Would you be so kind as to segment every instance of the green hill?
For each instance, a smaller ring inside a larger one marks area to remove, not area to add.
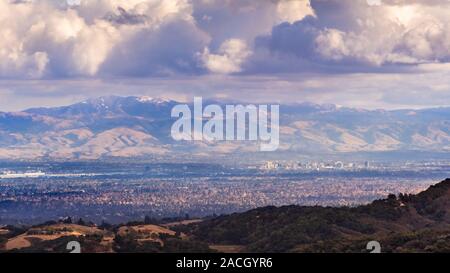
[[[184,231],[191,234],[198,240],[203,241],[216,245],[237,245],[244,246],[244,251],[261,252],[364,252],[368,241],[375,240],[380,242],[385,252],[422,252],[431,251],[450,252],[450,178],[417,195],[391,195],[386,199],[374,201],[370,204],[353,208],[343,207],[336,208],[330,207],[305,207],[299,206],[271,207],[260,208],[246,212],[223,216],[208,220],[189,226],[190,231]]]

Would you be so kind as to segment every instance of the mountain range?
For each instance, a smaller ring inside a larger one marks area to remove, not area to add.
[[[146,97],[124,97],[111,96],[91,99],[68,106],[48,108],[34,108],[17,112],[0,112],[0,159],[16,160],[53,159],[96,159],[116,157],[121,158],[198,158],[225,157],[231,154],[252,158],[262,158],[258,143],[253,143],[234,141],[209,142],[205,141],[183,142],[174,141],[170,134],[170,128],[176,119],[170,117],[171,109],[180,102]],[[265,152],[263,158],[279,157],[284,159],[322,155],[377,155],[382,154],[388,157],[412,153],[417,156],[449,158],[450,144],[450,107],[415,110],[368,110],[307,103],[280,105],[280,148],[274,153]]]

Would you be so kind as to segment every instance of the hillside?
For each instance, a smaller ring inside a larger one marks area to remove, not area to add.
[[[370,204],[353,208],[311,207],[292,206],[260,208],[243,213],[238,213],[199,220],[164,222],[149,219],[144,222],[136,222],[116,226],[105,224],[98,226],[80,221],[76,224],[69,222],[51,222],[31,227],[14,227],[10,226],[0,227],[0,251],[39,252],[46,251],[68,252],[65,248],[67,242],[75,240],[81,243],[83,252],[266,252],[367,252],[366,243],[373,240],[380,241],[383,252],[450,252],[450,178],[416,195],[390,195],[387,199],[377,200]]]
[[[4,113],[0,112],[0,159],[92,159],[116,157],[126,158],[135,157],[159,158],[176,157],[181,154],[191,157],[206,158],[213,153],[215,157],[226,156],[234,152],[256,156],[254,152],[259,151],[259,145],[240,142],[175,142],[170,135],[170,129],[175,119],[170,116],[171,108],[179,102],[143,97],[110,97],[92,99],[64,107],[30,109],[20,112]],[[450,147],[450,108],[443,108],[416,110],[397,110],[393,111],[356,109],[326,105],[304,103],[280,105],[280,146],[275,155],[287,160],[292,155],[354,154],[383,153],[390,157],[412,152],[417,156],[434,156],[447,158]],[[425,152],[418,155],[417,151]],[[210,104],[205,100],[204,105]]]
[[[375,201],[371,204],[354,208],[310,207],[293,206],[281,207],[267,207],[211,219],[190,227],[190,231],[198,240],[205,241],[215,245],[223,245],[243,246],[247,251],[258,252],[306,252],[359,252],[364,251],[367,242],[373,240],[379,241],[386,252],[422,251],[450,251],[450,178],[417,195],[410,195],[390,196],[386,199]]]

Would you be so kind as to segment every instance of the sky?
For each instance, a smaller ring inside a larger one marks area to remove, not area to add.
[[[0,8],[0,111],[17,111],[31,107],[65,105],[93,97],[112,95],[143,95],[189,102],[195,96],[227,100],[245,101],[250,103],[269,102],[291,103],[304,101],[371,109],[427,108],[450,105],[450,3],[446,0],[1,0]]]

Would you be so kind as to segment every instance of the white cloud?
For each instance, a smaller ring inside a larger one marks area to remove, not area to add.
[[[310,101],[366,108],[417,108],[447,105],[450,100],[449,84],[450,70],[450,19],[448,15],[450,0],[389,0],[375,1],[359,0],[330,0],[326,1],[284,0],[81,0],[79,5],[58,0],[0,0],[0,110],[16,110],[34,106],[54,106],[76,102],[88,97],[104,95],[144,95],[189,100],[195,95],[235,100],[283,102]]]
[[[9,0],[0,2],[0,78],[53,78],[86,76],[93,77],[105,75],[124,76],[170,75],[178,73],[199,74],[207,71],[197,63],[196,54],[206,48],[219,53],[210,55],[207,67],[212,67],[209,72],[230,73],[241,71],[240,66],[246,57],[248,49],[238,48],[242,44],[231,42],[238,38],[250,48],[255,37],[270,30],[273,26],[283,21],[295,21],[312,12],[307,0],[254,1],[178,0],[72,0],[68,1],[54,0]],[[220,67],[215,63],[214,59],[224,59]]]
[[[291,61],[286,63],[284,70],[289,71],[294,67],[306,70],[312,63],[322,67],[322,71],[333,70],[352,72],[361,72],[373,68],[379,71],[384,66],[388,67],[387,72],[397,65],[399,69],[405,70],[404,64],[414,65],[439,62],[445,63],[450,61],[450,20],[448,13],[450,2],[442,0],[430,1],[383,1],[349,0],[333,0],[327,1],[311,0],[311,5],[315,14],[315,18],[307,18],[292,24],[284,24],[273,27],[271,35],[258,37],[260,49],[265,47],[271,52],[272,56],[284,58],[288,55],[297,59],[297,63]],[[276,63],[273,59],[267,58],[266,66]],[[255,70],[264,65],[259,57]]]
[[[217,54],[211,54],[206,47],[201,55],[200,53],[201,62],[202,61],[204,66],[210,71],[214,73],[225,74],[234,73],[242,71],[241,66],[245,61],[251,54],[251,52],[244,41],[237,39],[229,39],[224,42],[220,47]]]
[[[136,47],[146,46],[156,54],[166,48],[155,48],[154,44],[159,42],[147,39],[148,45],[130,44],[129,41],[137,41],[140,35],[146,35],[150,37],[162,37],[161,31],[167,30],[166,26],[170,24],[177,24],[185,29],[179,31],[194,34],[192,40],[196,42],[200,39],[196,36],[206,35],[197,29],[192,16],[192,7],[190,2],[186,0],[117,0],[81,1],[79,5],[69,4],[59,1],[1,1],[0,6],[0,50],[0,77],[15,78],[67,77],[76,76],[94,76],[102,73],[103,65],[114,56],[121,54],[116,50],[125,50],[134,51]],[[182,63],[184,58],[193,60],[195,51],[191,51],[185,56],[178,56]],[[199,49],[207,45],[207,39],[203,39],[196,49]],[[133,67],[133,63],[127,65],[134,70],[145,70],[145,67]],[[171,63],[159,63],[160,67],[171,67]],[[130,48],[124,49],[122,44],[126,44]],[[175,46],[183,47],[183,43],[179,43]],[[184,43],[191,43],[185,39]],[[142,18],[141,22],[135,19]],[[170,32],[163,35],[172,35]]]
[[[308,0],[286,0],[278,2],[276,8],[278,17],[280,22],[286,22],[293,23],[302,19],[308,15],[314,15],[314,12]]]
[[[270,32],[273,26],[286,21],[292,22],[303,18],[307,15],[313,15],[312,9],[309,5],[309,0],[241,0],[237,1],[233,0],[194,0],[193,5],[194,9],[193,14],[196,19],[198,26],[210,34],[212,38],[212,46],[217,47],[225,40],[234,38],[246,40],[249,45],[256,36]]]
[[[345,105],[344,98],[353,106],[370,107],[370,103],[385,107],[433,105],[448,97],[445,92],[448,88],[448,72],[440,74],[443,65],[450,62],[450,20],[448,13],[450,2],[445,0],[393,0],[373,1],[359,0],[332,0],[326,1],[310,0],[239,0],[86,0],[67,2],[56,0],[26,1],[6,1],[0,1],[0,78],[64,79],[83,77],[94,79],[105,78],[168,76],[172,78],[181,75],[192,77],[208,74],[219,77],[227,77],[222,74],[235,74],[235,86],[220,85],[211,80],[204,82],[194,80],[187,91],[182,84],[177,96],[200,88],[204,94],[222,91],[230,97],[238,97],[246,87],[246,76],[254,74],[278,75],[284,72],[296,74],[276,81],[273,86],[266,81],[267,89],[255,95],[272,99],[282,97],[288,100],[298,91],[299,98],[321,102],[338,102]],[[320,87],[307,80],[306,73],[316,74],[316,82],[324,81]],[[63,83],[57,92],[75,94],[78,90],[66,88]],[[256,78],[248,92],[263,89]],[[175,88],[173,84],[161,83],[165,93]],[[37,96],[22,90],[22,97],[29,96],[30,104]],[[85,94],[90,94],[97,86],[90,88],[84,87]],[[332,78],[337,72],[349,73],[342,77]],[[383,82],[383,86],[370,82],[375,78]],[[50,100],[57,103],[57,95],[52,93]],[[129,86],[121,86],[121,91],[115,91],[118,95]],[[371,72],[364,77],[355,73]],[[383,71],[383,76],[374,76]]]

